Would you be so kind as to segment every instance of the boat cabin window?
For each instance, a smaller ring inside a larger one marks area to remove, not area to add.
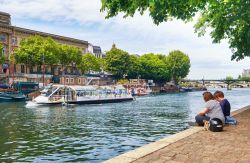
[[[46,96],[50,96],[58,87],[53,87],[49,88],[46,94]]]

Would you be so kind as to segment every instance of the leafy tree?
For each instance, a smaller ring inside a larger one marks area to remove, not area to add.
[[[65,71],[66,66],[71,66],[75,65],[77,67],[81,62],[81,61],[82,54],[79,48],[72,46],[61,44],[63,45],[59,44],[58,47],[59,45],[59,51],[57,56],[58,60],[58,63],[62,66],[63,74]]]
[[[186,77],[188,75],[191,64],[190,66],[190,61],[189,56],[178,50],[177,50],[169,53],[169,54],[166,58],[166,62],[168,69],[170,72],[172,79],[176,85],[177,83],[178,85],[179,80],[182,78]]]
[[[110,51],[109,50],[106,54],[105,60],[106,64],[105,66],[105,70],[113,74],[115,78],[120,79],[124,77],[124,75],[127,75],[128,73],[128,71],[131,65],[131,62],[130,57],[128,53],[113,46]]]
[[[160,57],[151,53],[150,54],[146,54],[141,56],[139,59],[139,67],[140,65],[139,73],[143,79],[152,79],[157,82],[162,83],[163,83],[170,80],[170,72],[167,67],[164,61],[159,58]]]
[[[82,56],[81,61],[78,67],[81,71],[87,73],[85,72],[90,73],[90,71],[97,71],[97,72],[101,71],[100,64],[99,60],[92,54],[88,53],[86,54],[85,54]]]
[[[5,54],[3,52],[3,48],[4,48],[2,44],[0,42],[0,64],[1,64],[5,63],[6,59]]]
[[[243,76],[239,79],[244,80],[249,82],[250,80],[250,76]]]
[[[64,70],[65,66],[69,66],[73,64],[79,64],[81,60],[81,56],[82,54],[79,48],[67,45],[63,45],[56,42],[51,38],[47,38],[39,36],[35,35],[37,36],[32,36],[22,40],[19,47],[15,52],[15,59],[16,63],[19,63],[31,66],[38,65],[44,65],[42,64],[53,66],[57,64],[61,64]]]
[[[97,60],[100,66],[100,70],[103,72],[106,66],[106,63],[104,58],[97,58]]]
[[[31,66],[37,65],[41,65],[46,64],[50,65],[58,63],[57,55],[58,53],[58,45],[54,40],[50,38],[46,38],[39,36],[35,35],[37,36],[32,36],[22,40],[20,43],[20,45],[15,52],[15,62]]]
[[[227,75],[226,80],[233,80],[233,77],[232,76],[228,76]]]
[[[133,79],[138,78],[140,69],[139,57],[133,56],[135,55],[130,55],[131,65],[129,69],[128,70],[128,78]]]
[[[207,28],[212,30],[209,30],[214,43],[218,43],[224,39],[228,39],[229,45],[232,50],[233,54],[231,58],[232,60],[236,59],[237,61],[250,56],[250,30],[249,32],[250,24],[250,0],[185,0],[187,1],[179,0],[130,0],[126,1],[122,0],[102,0],[102,6],[101,11],[107,11],[107,18],[115,16],[120,12],[124,12],[125,13],[124,17],[133,16],[137,10],[142,14],[146,11],[148,11],[154,22],[157,25],[162,22],[172,20],[173,18],[180,19],[185,21],[189,21],[196,15],[200,15],[198,20],[195,26],[195,30],[200,36],[205,34]]]

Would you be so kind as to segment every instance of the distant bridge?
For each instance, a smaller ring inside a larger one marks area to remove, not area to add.
[[[190,79],[192,80],[190,80],[184,79],[180,81],[183,82],[202,83],[204,86],[210,84],[212,84],[223,87],[222,86],[221,84],[224,83],[229,91],[230,88],[230,85],[235,85],[241,87],[248,87],[250,86],[249,84],[250,80],[238,79],[206,79],[194,80]]]

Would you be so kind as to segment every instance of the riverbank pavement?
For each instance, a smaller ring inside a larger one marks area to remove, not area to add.
[[[237,119],[238,123],[237,125],[228,125],[224,127],[223,132],[218,132],[204,131],[203,127],[192,127],[179,133],[170,136],[159,140],[123,154],[106,161],[104,163],[128,163],[132,162],[139,163],[150,163],[154,162],[161,163],[182,163],[191,163],[195,162],[200,163],[250,163],[250,105],[238,110],[231,113],[231,115]]]

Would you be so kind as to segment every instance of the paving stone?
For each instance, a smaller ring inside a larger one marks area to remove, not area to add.
[[[168,137],[121,155],[112,159],[106,162],[115,163],[117,162],[122,163],[126,162],[149,163],[165,163],[163,162],[172,163],[197,163],[238,163],[250,163],[250,106],[242,108],[233,114],[238,121],[238,125],[229,125],[225,126],[223,132],[215,132],[205,131],[200,127],[194,127],[177,134]]]
[[[229,163],[240,162],[245,163],[250,163],[250,140],[249,142],[250,134],[250,107],[246,108],[242,111],[237,111],[240,113],[234,116],[239,121],[239,125],[229,125],[225,127],[223,132],[213,132],[200,130],[195,132],[189,136],[185,137],[182,135],[180,136],[184,137],[174,142],[169,145],[153,154],[148,155],[137,160],[142,162],[146,160],[150,162],[150,160],[168,162],[191,162],[212,163],[216,162]],[[173,160],[168,161],[170,157]],[[158,157],[156,159],[152,157]],[[174,140],[174,138],[170,140]]]

